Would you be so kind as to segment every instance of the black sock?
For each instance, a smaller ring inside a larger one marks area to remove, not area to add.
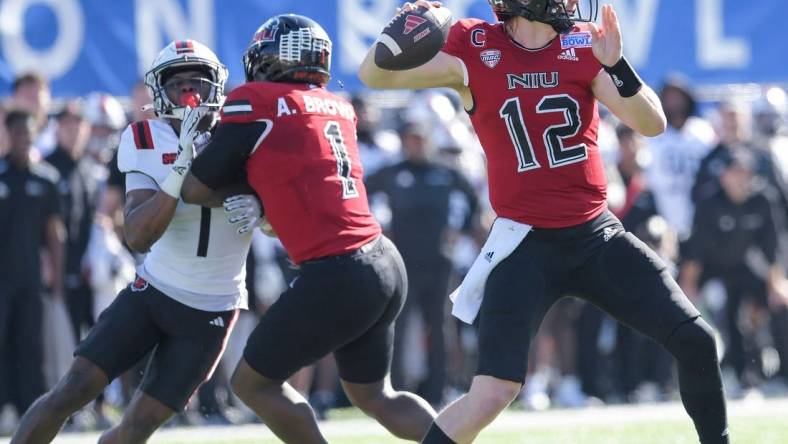
[[[722,390],[718,391],[699,393],[681,393],[682,402],[686,410],[692,419],[699,436],[701,444],[730,444],[726,419],[726,408]]]
[[[435,422],[433,422],[425,437],[421,441],[422,444],[456,444],[453,440],[446,435]]]

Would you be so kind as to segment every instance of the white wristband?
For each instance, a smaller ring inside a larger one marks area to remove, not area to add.
[[[180,153],[173,165],[170,173],[165,179],[160,186],[161,190],[175,199],[179,199],[181,190],[185,177],[189,170],[193,156],[193,152],[191,147],[180,149]]]
[[[178,170],[173,170],[165,179],[160,186],[160,189],[167,194],[176,199],[180,199],[180,192],[185,178],[185,171],[189,171],[187,167],[183,174],[179,174]]]

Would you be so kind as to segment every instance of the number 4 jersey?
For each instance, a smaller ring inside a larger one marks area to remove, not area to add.
[[[237,227],[227,222],[227,216],[222,208],[209,209],[179,201],[173,218],[163,234],[152,246],[144,261],[138,268],[138,274],[167,296],[193,308],[206,311],[223,311],[239,308],[247,308],[247,292],[245,284],[245,264],[251,241],[251,232],[241,235],[237,233]],[[161,184],[170,172],[178,150],[178,137],[170,125],[162,120],[148,120],[131,124],[122,134],[118,154],[118,166],[121,172],[128,174],[141,174],[150,178],[152,189]]]
[[[267,218],[294,263],[300,263],[307,260],[348,253],[375,239],[381,232],[380,226],[369,211],[367,197],[362,178],[363,172],[356,143],[355,113],[351,103],[319,87],[299,83],[251,82],[238,87],[229,94],[222,110],[222,120],[205,152],[194,160],[191,172],[203,183],[215,189],[229,183],[239,170],[245,170],[249,182],[263,202]]]
[[[606,181],[603,165],[597,145],[598,118],[596,101],[591,88],[592,81],[602,68],[591,51],[591,33],[579,26],[566,35],[559,35],[543,48],[529,49],[520,46],[509,37],[501,23],[493,24],[469,18],[454,24],[443,51],[462,60],[466,75],[465,81],[473,96],[475,106],[468,112],[486,154],[491,203],[497,215],[542,228],[559,228],[581,224],[602,213],[606,207]]]

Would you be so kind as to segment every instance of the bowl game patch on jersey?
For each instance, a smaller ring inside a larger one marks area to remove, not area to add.
[[[591,33],[587,31],[581,32],[574,32],[563,35],[560,37],[561,49],[576,48],[587,48],[592,46],[592,40]]]

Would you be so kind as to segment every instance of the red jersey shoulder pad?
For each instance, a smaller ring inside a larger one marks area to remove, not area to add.
[[[242,85],[232,90],[228,95],[222,107],[221,114],[221,120],[224,122],[247,122],[256,120],[267,117],[269,113],[265,98],[265,90],[260,82],[251,82]]]
[[[481,25],[482,29],[490,26],[490,23],[480,19],[474,18],[464,18],[466,19],[461,19],[454,23],[451,28],[453,30],[457,29],[466,32]],[[488,26],[482,26],[486,24]]]
[[[447,41],[442,50],[446,53],[457,57],[462,58],[462,54],[469,48],[482,48],[486,46],[488,36],[493,30],[495,25],[479,19],[470,18],[460,20],[452,25]]]

